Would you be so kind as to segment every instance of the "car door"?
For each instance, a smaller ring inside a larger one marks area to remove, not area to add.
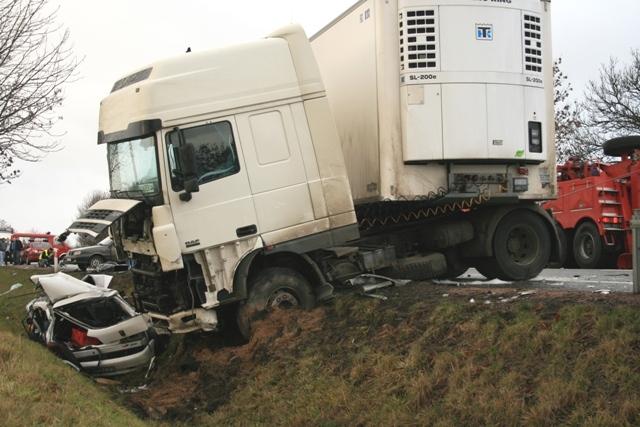
[[[241,145],[238,137],[234,117],[229,117],[182,127],[164,132],[164,139],[167,157],[169,198],[177,233],[184,253],[193,252],[258,234],[258,224]],[[181,182],[177,148],[181,143],[194,145],[199,189],[189,201],[181,201],[180,196],[184,191]]]

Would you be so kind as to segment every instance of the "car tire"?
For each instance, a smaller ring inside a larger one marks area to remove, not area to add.
[[[239,331],[246,340],[250,339],[253,329],[252,325],[259,314],[278,308],[295,308],[310,309],[314,307],[316,301],[311,284],[303,275],[292,269],[276,267],[263,270],[250,282],[248,299],[237,308],[237,323]]]
[[[105,260],[103,256],[99,255],[93,255],[89,260],[87,268],[97,269],[97,267],[105,262]]]
[[[593,222],[585,222],[577,228],[574,236],[573,247],[573,256],[578,267],[585,269],[595,269],[601,267],[605,260],[604,253],[604,246],[597,227]]]
[[[543,218],[534,212],[518,210],[511,213],[500,222],[495,232],[493,244],[495,265],[497,278],[506,281],[527,281],[537,276],[549,263],[551,251],[551,236]]]

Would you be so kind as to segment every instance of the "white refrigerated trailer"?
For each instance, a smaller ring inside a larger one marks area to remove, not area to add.
[[[311,38],[340,135],[355,203],[377,200],[411,199],[444,189],[448,192],[476,191],[484,185],[491,198],[507,198],[515,202],[550,199],[556,194],[555,166],[553,85],[549,2],[540,0],[362,0]]]

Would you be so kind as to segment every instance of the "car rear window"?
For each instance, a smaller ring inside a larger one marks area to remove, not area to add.
[[[132,317],[113,296],[109,298],[97,298],[79,302],[65,308],[65,312],[71,317],[93,328],[104,328],[112,326]]]

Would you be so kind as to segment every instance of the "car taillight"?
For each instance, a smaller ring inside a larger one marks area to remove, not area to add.
[[[76,327],[72,327],[71,336],[71,343],[75,346],[79,347],[83,347],[95,345],[102,345],[101,341],[93,337],[89,337],[86,330]]]

